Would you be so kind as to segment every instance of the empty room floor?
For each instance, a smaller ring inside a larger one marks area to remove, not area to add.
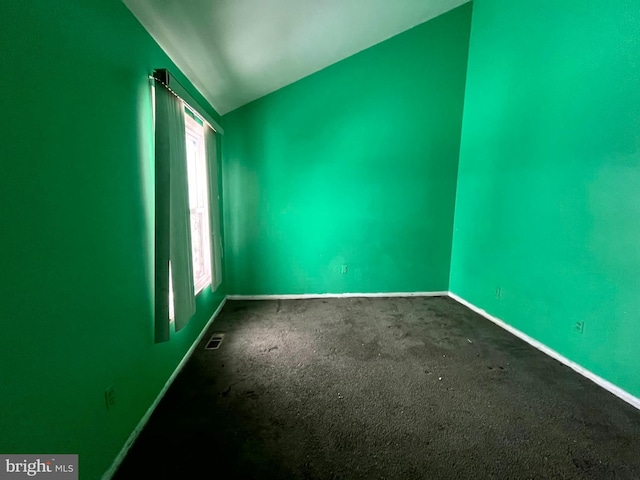
[[[414,297],[410,298],[353,298],[269,301],[228,301],[196,350],[159,405],[115,476],[117,480],[138,478],[419,479],[499,478],[640,479],[640,412],[584,378],[447,297]],[[204,349],[213,332],[224,332],[224,339],[218,350]]]

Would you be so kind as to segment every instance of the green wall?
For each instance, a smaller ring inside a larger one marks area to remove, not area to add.
[[[448,284],[452,228],[471,7],[466,5],[353,56],[224,116],[224,193],[228,208],[226,212],[226,261],[230,294],[280,294],[345,292],[447,291]],[[347,265],[347,274],[341,273],[343,265]]]
[[[2,51],[0,174],[0,316],[2,329],[0,351],[0,453],[79,453],[81,479],[97,479],[105,472],[221,300],[224,291],[200,295],[195,318],[166,344],[153,344],[153,178],[150,95],[147,76],[155,67],[177,70],[121,2],[112,0],[8,1],[0,4],[0,43]],[[112,384],[116,391],[116,406],[108,412],[105,407],[104,389]]]
[[[457,194],[450,290],[633,394],[640,397],[640,320],[640,105],[640,7],[636,0],[591,1],[577,0],[522,0],[516,1],[476,0],[474,5]],[[574,332],[575,322],[584,322],[584,334]]]

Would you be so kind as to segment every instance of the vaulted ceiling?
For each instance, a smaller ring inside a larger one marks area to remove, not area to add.
[[[168,55],[219,113],[223,114],[441,14],[464,3],[469,0],[176,0],[122,0]]]

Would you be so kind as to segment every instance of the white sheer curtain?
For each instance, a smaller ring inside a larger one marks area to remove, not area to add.
[[[218,182],[218,173],[217,134],[212,128],[205,128],[205,140],[208,172],[210,229],[211,239],[210,245],[211,251],[211,255],[212,291],[216,291],[222,281],[222,240],[220,230],[220,206]]]
[[[195,311],[195,305],[191,251],[191,233],[187,176],[184,103],[157,82],[155,91],[155,115],[156,227],[155,324],[155,336],[156,342],[168,341],[169,337],[169,261],[171,265],[171,280],[173,292],[175,331],[184,327]]]

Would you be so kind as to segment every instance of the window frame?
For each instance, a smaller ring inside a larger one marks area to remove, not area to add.
[[[211,269],[211,229],[209,223],[209,193],[207,173],[207,164],[204,126],[193,117],[194,113],[185,106],[185,146],[187,152],[188,185],[189,191],[190,205],[189,205],[191,225],[192,263],[194,275],[194,295],[197,295],[208,286],[212,284],[213,276]],[[194,223],[193,215],[200,215],[201,231],[201,245],[204,274],[197,278],[195,276],[196,270],[195,257],[195,245],[194,236],[196,232],[193,227]],[[196,159],[191,159],[188,142],[193,141],[196,145]],[[194,196],[192,188],[196,188],[195,194],[197,206],[192,206],[191,201]],[[195,172],[188,173],[191,168],[195,168]],[[195,186],[191,180],[196,179]]]

